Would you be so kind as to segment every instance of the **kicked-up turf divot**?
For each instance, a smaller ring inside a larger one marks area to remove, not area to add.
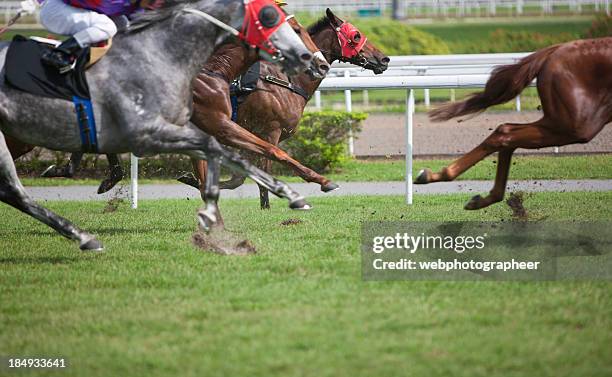
[[[212,252],[223,255],[236,255],[243,256],[257,253],[256,252],[256,248],[249,240],[237,238],[235,235],[224,229],[212,229],[209,233],[205,232],[201,230],[197,230],[192,236],[192,243],[203,251]]]

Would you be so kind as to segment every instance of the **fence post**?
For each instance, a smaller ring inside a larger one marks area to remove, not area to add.
[[[369,105],[369,93],[367,89],[365,91],[364,89],[362,94],[363,98],[363,105],[364,107],[368,107]]]
[[[430,89],[424,89],[424,104],[426,108],[429,108],[430,106]]]
[[[516,95],[516,110],[517,112],[521,112],[521,99],[519,94],[517,97]]]
[[[413,176],[412,172],[413,168],[413,118],[415,105],[414,96],[414,89],[408,89],[406,99],[406,153],[405,157],[406,161],[406,200],[406,204],[411,205],[413,204]]]
[[[131,208],[135,210],[138,206],[138,158],[134,154],[130,154],[130,161],[131,165],[130,169],[131,183]]]
[[[315,108],[319,111],[320,111],[322,107],[321,106],[321,93],[318,89],[316,92],[315,90]]]
[[[450,90],[450,101],[453,102],[454,102],[456,98],[455,90],[456,89],[452,88]]]
[[[352,97],[351,90],[345,90],[345,101],[346,111],[349,113],[353,112],[352,111]],[[349,142],[348,140],[349,155],[350,157],[354,157],[354,137],[352,129],[349,132]],[[344,72],[344,77],[346,78],[350,78],[350,72],[346,69]]]

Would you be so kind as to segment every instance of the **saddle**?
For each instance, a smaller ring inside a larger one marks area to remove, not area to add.
[[[257,85],[260,80],[269,83],[286,88],[291,91],[303,97],[307,102],[311,98],[305,90],[289,81],[285,80],[269,75],[261,75],[261,62],[257,62],[251,66],[245,74],[239,77],[230,84],[230,96],[232,104],[232,120],[236,122],[238,106],[244,102],[247,96],[257,90]]]
[[[86,69],[98,62],[110,47],[110,43],[102,48],[86,48],[80,51],[76,59],[74,70],[61,75],[57,70],[42,63],[41,58],[45,52],[56,47],[60,42],[42,38],[27,38],[18,34],[13,39],[8,49],[5,62],[5,80],[8,85],[16,89],[36,95],[46,97],[66,100],[74,103],[76,112],[77,122],[81,135],[83,152],[97,152],[96,128],[89,88],[85,74]]]

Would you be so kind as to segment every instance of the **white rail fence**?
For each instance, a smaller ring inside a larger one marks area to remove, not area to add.
[[[413,117],[415,110],[414,90],[419,89],[427,90],[437,88],[475,88],[484,87],[492,70],[497,65],[514,63],[530,53],[515,53],[511,54],[476,54],[454,55],[416,56],[392,56],[389,68],[384,74],[376,76],[372,73],[356,66],[342,63],[334,64],[330,72],[319,88],[322,91],[344,91],[345,97],[345,108],[347,112],[352,112],[352,90],[401,89],[406,90],[405,124],[406,130],[406,204],[412,204],[413,200],[412,171],[413,153]],[[138,159],[132,156],[131,161],[131,196],[132,208],[137,208],[138,202]],[[315,106],[321,108],[321,96],[319,90],[315,94]],[[352,134],[349,143],[349,152],[353,155],[354,147]],[[517,99],[517,110],[520,111],[520,100]]]
[[[570,13],[578,14],[583,13],[610,12],[610,0],[399,0],[398,9],[400,16],[409,17],[466,17],[495,16],[501,14],[508,15]],[[306,12],[319,14],[329,7],[342,13],[357,12],[367,14],[381,14],[390,13],[392,6],[393,0],[290,0],[288,7],[291,12]]]
[[[610,0],[399,0],[399,12],[400,16],[411,18],[434,17],[474,17],[504,15],[542,14],[547,15],[558,13],[572,13],[576,14],[605,12],[610,15]],[[329,7],[341,13],[351,13],[355,12],[367,14],[388,14],[392,8],[392,0],[290,0],[287,8],[293,12],[307,12],[315,14],[319,14]],[[20,1],[0,1],[0,13],[3,17],[5,24],[20,8]],[[39,15],[37,11],[33,17],[24,17],[23,22],[30,24],[39,24]]]
[[[441,88],[455,89],[460,88],[479,88],[484,87],[493,69],[498,65],[515,63],[530,53],[512,53],[508,54],[475,54],[453,55],[411,56],[401,56],[391,57],[391,62],[389,68],[384,74],[376,76],[371,71],[366,71],[359,67],[342,63],[334,64],[328,76],[322,83],[318,90],[331,91],[345,90],[346,111],[352,111],[351,90],[406,89],[405,125],[406,129],[406,172],[405,176],[406,192],[406,204],[412,204],[413,200],[412,168],[413,162],[413,118],[415,110],[415,101],[414,90],[422,88],[425,92],[425,104],[428,105],[428,89]],[[315,107],[321,108],[321,93],[315,93]],[[349,152],[354,151],[354,141],[351,134],[349,142]],[[520,111],[520,97],[516,98],[516,110]]]

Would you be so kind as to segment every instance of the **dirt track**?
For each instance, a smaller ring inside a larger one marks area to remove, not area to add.
[[[542,115],[538,112],[485,113],[473,119],[458,124],[456,120],[440,123],[433,123],[428,120],[425,114],[415,114],[413,142],[414,146],[414,155],[421,156],[450,155],[462,154],[469,151],[477,145],[499,125],[506,122],[519,123],[526,123],[536,120]],[[371,114],[363,126],[363,130],[355,142],[355,152],[357,156],[396,156],[405,154],[405,121],[403,115]],[[589,152],[612,152],[612,128],[609,124],[594,140],[587,144],[578,144],[561,147],[560,152],[584,153]],[[518,150],[517,153],[552,153],[552,147],[539,150]]]

